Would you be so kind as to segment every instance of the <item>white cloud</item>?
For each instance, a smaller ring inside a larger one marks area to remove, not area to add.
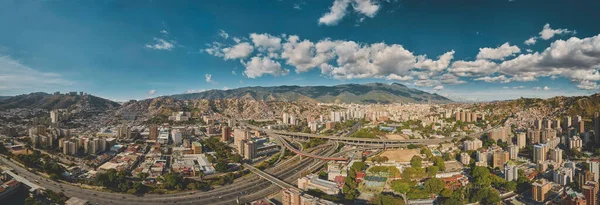
[[[459,76],[464,77],[481,76],[491,74],[498,70],[498,65],[495,63],[487,60],[465,61],[460,60],[453,62],[451,66],[448,70],[453,73]]]
[[[532,45],[536,43],[537,39],[537,37],[532,37],[528,39],[524,42],[526,45]]]
[[[512,87],[512,89],[523,89],[526,87],[522,86],[516,86]]]
[[[241,39],[237,37],[233,37],[232,40],[236,43],[240,43],[241,41]]]
[[[214,83],[214,81],[212,79],[212,75],[210,74],[205,74],[205,81],[208,83]]]
[[[600,87],[597,83],[592,81],[584,80],[585,81],[581,81],[577,86],[579,88],[585,90],[599,90],[600,88]]]
[[[428,70],[437,71],[441,71],[445,69],[449,66],[455,52],[454,50],[447,52],[442,55],[438,56],[438,60],[434,61],[430,59],[426,59],[426,55],[418,56],[417,58],[417,62],[414,66],[414,67],[423,69]]]
[[[507,83],[511,80],[504,75],[500,75],[498,76],[492,77],[488,76],[477,78],[473,80],[480,81],[484,81],[490,83],[498,83],[496,82],[503,83]]]
[[[434,87],[433,90],[437,91],[445,89],[444,88],[444,86],[442,85],[441,85]]]
[[[234,71],[236,70],[232,70],[232,74],[235,75],[236,75],[238,74]]]
[[[168,31],[163,29],[164,30],[162,30],[159,32],[166,35],[170,33]]]
[[[526,49],[526,52],[531,53],[534,51],[531,49]]]
[[[154,96],[157,92],[157,91],[153,89],[146,92],[148,93],[145,93],[149,96],[148,97]]]
[[[283,46],[283,51],[281,55],[282,59],[287,59],[287,64],[296,67],[296,73],[305,72],[322,64],[327,62],[333,56],[330,54],[324,54],[332,49],[329,47],[325,48],[325,46],[319,42],[316,47],[315,44],[310,41],[306,40],[299,42],[298,36],[290,35],[288,40]]]
[[[503,60],[507,57],[512,56],[517,53],[520,53],[520,49],[516,46],[515,45],[511,46],[508,42],[497,48],[480,48],[480,50],[477,56],[477,59],[480,60],[490,59],[491,60]]]
[[[174,41],[168,42],[170,41],[160,38],[155,38],[153,39],[154,43],[148,44],[145,45],[145,47],[150,49],[157,50],[167,50],[169,51],[173,49],[174,47]]]
[[[547,86],[545,86],[544,85],[543,90],[551,90],[551,88]]]
[[[541,38],[545,40],[551,39],[552,37],[556,35],[569,34],[574,34],[577,32],[564,29],[552,29],[550,26],[550,24],[545,24],[542,31],[539,33]]]
[[[379,4],[372,0],[334,0],[332,7],[330,7],[329,12],[320,17],[318,21],[320,25],[325,25],[330,26],[337,25],[342,18],[347,14],[349,5],[352,3],[352,7],[355,12],[370,18],[372,18],[376,15],[380,8]]]
[[[192,93],[199,93],[207,91],[206,89],[201,89],[197,90],[189,89],[191,90],[187,90],[183,93],[187,94]]]
[[[250,38],[252,41],[254,45],[259,51],[264,52],[264,51],[273,52],[277,51],[281,49],[281,38],[267,34],[260,34],[252,33],[251,35],[250,33]]]
[[[268,74],[275,76],[285,75],[290,71],[286,69],[282,69],[280,63],[273,60],[267,57],[253,57],[249,62],[245,63],[246,68],[244,72],[245,76],[249,78],[255,78],[263,76],[263,75]]]
[[[221,29],[219,32],[219,36],[225,39],[228,39],[229,38],[229,34],[225,32],[225,31]]]
[[[55,91],[58,89],[64,89],[68,86],[72,85],[75,83],[65,79],[59,74],[36,70],[8,56],[0,56],[0,94],[10,95],[21,94],[25,92],[40,91],[44,91],[48,92]]]
[[[354,10],[360,13],[365,15],[370,18],[373,18],[376,14],[378,11],[380,7],[375,1],[369,0],[354,0],[353,6]]]
[[[390,74],[390,75],[386,77],[386,80],[403,81],[401,82],[410,81],[414,78],[411,76],[401,76],[394,74]]]
[[[450,73],[445,73],[439,77],[440,82],[444,84],[463,84],[467,82],[463,80],[461,80],[456,76]]]
[[[439,81],[430,79],[426,79],[422,80],[418,80],[414,81],[413,85],[420,87],[432,87],[439,86],[441,83]]]
[[[533,89],[537,91],[541,91],[543,89],[540,87],[534,87]]]
[[[230,88],[226,86],[225,86],[221,89],[224,90],[229,90]]]
[[[248,57],[253,51],[254,48],[249,43],[245,42],[244,43],[240,43],[232,47],[227,48],[223,48],[222,51],[224,59],[228,60],[229,59],[244,59]]]

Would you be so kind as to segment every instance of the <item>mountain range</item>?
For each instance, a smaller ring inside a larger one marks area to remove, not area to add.
[[[82,95],[78,94],[51,94],[40,92],[25,94],[7,98],[0,101],[0,109],[23,108],[38,108],[51,110],[52,109],[63,109],[96,110],[104,110],[121,106],[120,104],[106,99],[86,94]]]
[[[380,103],[384,104],[391,103],[424,103],[428,102],[435,103],[449,103],[453,101],[445,97],[435,94],[428,93],[420,90],[409,88],[404,85],[396,83],[389,84],[379,83],[371,83],[369,84],[346,84],[331,86],[285,86],[263,87],[259,86],[253,87],[247,87],[225,90],[209,90],[204,92],[180,94],[169,96],[176,99],[183,100],[208,99],[208,100],[223,99],[238,99],[253,100],[276,101],[296,101],[332,103]]]

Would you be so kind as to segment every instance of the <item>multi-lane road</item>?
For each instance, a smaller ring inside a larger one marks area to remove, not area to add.
[[[65,183],[61,183],[46,179],[33,173],[11,161],[1,156],[0,161],[14,169],[15,172],[29,180],[34,181],[38,180],[40,185],[47,189],[57,192],[63,192],[66,196],[82,198],[87,200],[94,204],[163,204],[167,203],[188,204],[235,204],[238,197],[245,202],[262,198],[272,194],[274,189],[270,187],[271,183],[254,175],[248,175],[235,180],[233,184],[220,187],[214,189],[206,192],[188,192],[164,195],[148,194],[142,197],[124,194],[98,191],[85,189]],[[283,179],[296,180],[289,178],[297,175],[300,171],[314,163],[314,159],[308,158],[300,160],[300,156],[295,156],[278,164],[274,167],[266,170],[272,175]],[[327,151],[335,150],[335,148],[327,149],[320,147],[309,151],[322,154]]]

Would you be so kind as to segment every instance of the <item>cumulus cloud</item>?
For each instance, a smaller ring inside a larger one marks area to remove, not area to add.
[[[434,71],[441,71],[445,69],[449,66],[451,61],[454,57],[454,55],[455,51],[453,50],[448,52],[447,52],[442,55],[438,56],[438,60],[436,61],[429,59],[426,58],[426,55],[418,56],[417,58],[417,62],[414,66],[417,68]]]
[[[461,60],[453,62],[451,66],[448,70],[453,73],[457,75],[462,77],[466,77],[481,76],[491,74],[498,70],[498,66],[496,63],[486,60],[464,61]]]
[[[449,73],[445,73],[439,77],[439,81],[444,84],[462,84],[466,83],[466,81],[458,79],[460,78],[454,75]]]
[[[566,29],[552,29],[550,26],[550,24],[545,24],[542,31],[539,33],[541,38],[545,40],[546,40],[550,39],[556,35],[569,34],[574,34],[577,32]]]
[[[246,58],[253,52],[254,48],[249,43],[245,42],[232,46],[234,47],[224,48],[223,47],[222,51],[224,59],[244,59]]]
[[[249,62],[245,63],[246,68],[244,72],[245,76],[249,78],[255,78],[260,77],[266,74],[276,76],[285,75],[290,71],[286,69],[282,69],[281,64],[267,57],[253,57]]]
[[[205,74],[205,81],[208,83],[213,83],[212,76],[211,74]]]
[[[338,24],[340,20],[344,18],[348,12],[348,7],[352,4],[353,10],[357,13],[367,17],[372,18],[376,15],[381,6],[374,1],[370,0],[334,0],[333,5],[330,7],[329,12],[320,17],[318,21],[320,25],[332,26]]]
[[[163,29],[163,30],[160,31],[161,33],[166,35],[170,33],[168,31]]]
[[[536,43],[537,41],[537,37],[532,37],[528,39],[524,42],[526,45],[532,45]]]
[[[277,51],[282,48],[281,47],[281,38],[267,34],[260,34],[252,33],[251,35],[250,33],[250,38],[256,48],[260,51],[267,51],[272,52]]]
[[[599,90],[600,88],[600,87],[597,83],[592,81],[585,80],[580,82],[579,83],[577,86],[578,88],[586,90]]]
[[[415,80],[413,84],[416,86],[421,87],[432,87],[439,86],[441,84],[440,81],[436,80],[428,79],[424,79],[422,80]]]
[[[400,81],[404,82],[406,81],[410,81],[414,78],[411,76],[400,76],[395,74],[391,74],[385,78],[387,79],[385,80],[396,81]]]
[[[444,86],[442,85],[438,85],[440,86],[436,86],[432,89],[436,91],[437,91],[445,89],[444,88]]]
[[[504,75],[500,75],[498,76],[492,77],[488,76],[477,78],[473,80],[480,81],[482,81],[490,83],[494,82],[507,83],[511,80]]]
[[[145,47],[150,49],[157,50],[165,50],[169,51],[173,49],[174,47],[174,41],[170,41],[160,38],[154,38],[153,41],[155,42],[147,44],[146,43]]]
[[[477,56],[477,59],[482,60],[488,59],[493,60],[503,60],[507,57],[512,56],[517,53],[520,53],[520,49],[516,46],[515,45],[511,46],[508,42],[503,44],[500,47],[496,48],[480,48],[480,50]]]

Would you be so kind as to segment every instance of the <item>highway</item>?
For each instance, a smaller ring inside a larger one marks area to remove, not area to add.
[[[301,151],[296,149],[289,144],[284,138],[280,136],[276,136],[276,137],[285,147],[286,148],[299,155],[313,158],[327,160],[341,161],[345,161],[348,159],[346,158],[338,157],[336,158],[324,156],[315,155],[307,153],[305,153]]]
[[[248,175],[235,180],[233,184],[220,187],[214,189],[206,192],[189,192],[165,195],[148,194],[142,197],[125,194],[104,192],[85,189],[67,184],[63,184],[49,180],[32,173],[16,164],[0,156],[1,161],[14,169],[16,173],[32,181],[39,180],[41,186],[56,192],[63,192],[67,196],[72,197],[76,197],[88,200],[93,203],[104,204],[163,204],[167,203],[200,204],[221,204],[221,201],[235,200],[237,196],[242,196],[251,194],[269,187],[270,183],[254,175]],[[286,178],[308,166],[314,160],[309,158],[299,161],[299,156],[295,156],[267,170],[275,176]],[[323,147],[312,148],[319,153],[323,152]]]

